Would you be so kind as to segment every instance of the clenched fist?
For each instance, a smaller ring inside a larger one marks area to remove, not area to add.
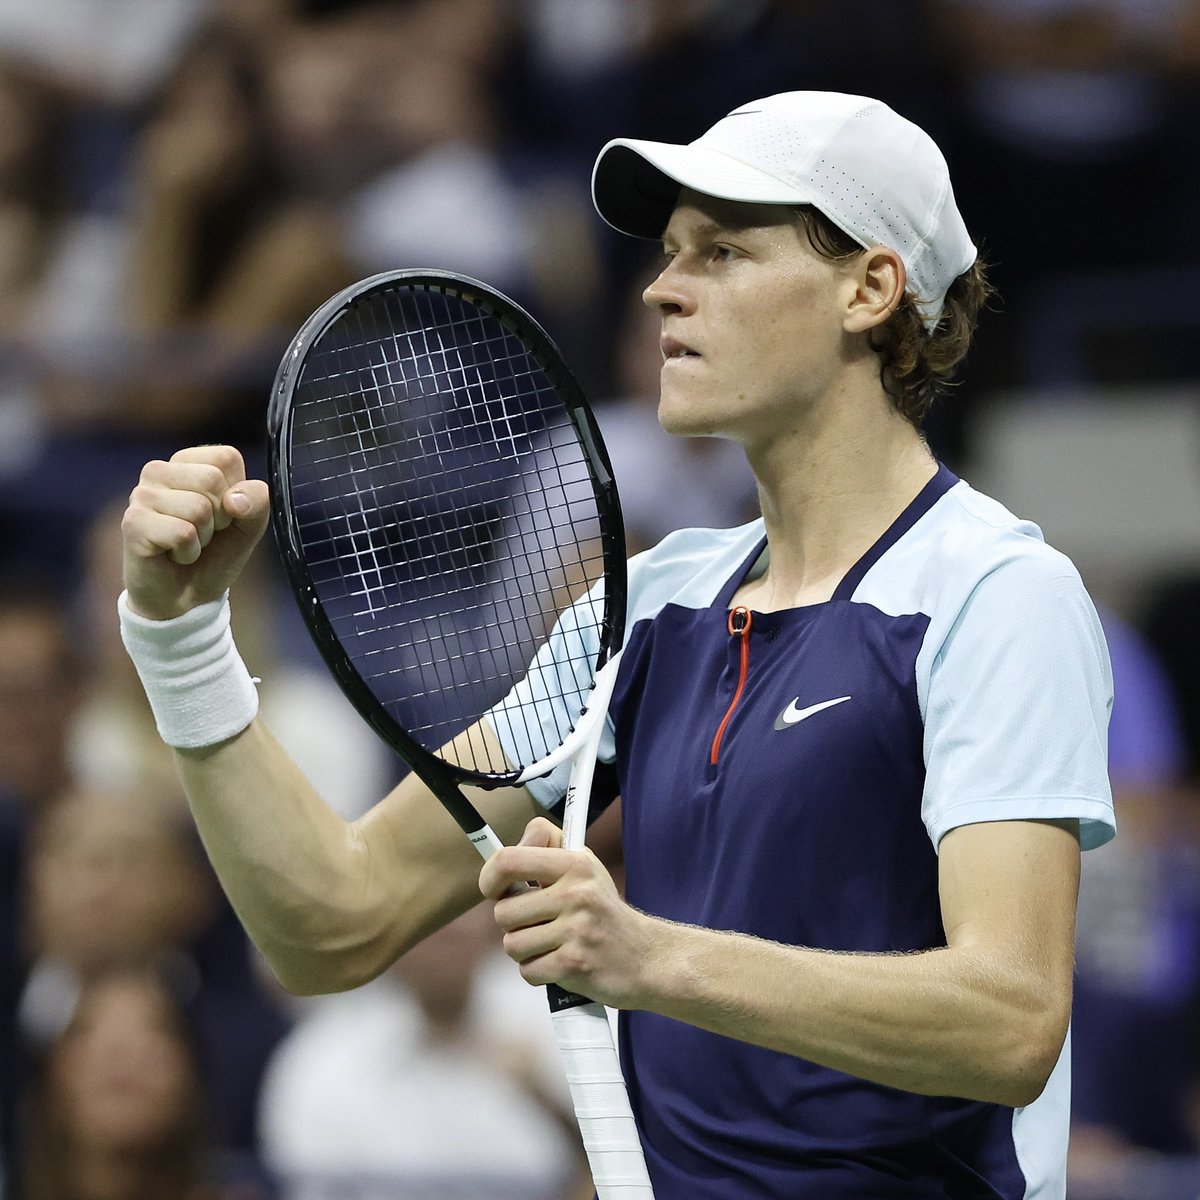
[[[200,604],[219,598],[234,582],[265,531],[269,517],[269,491],[264,481],[247,479],[242,455],[230,446],[203,446],[180,450],[167,462],[156,460],[146,464],[122,520],[124,580],[131,609],[144,617],[159,620],[176,617]]]

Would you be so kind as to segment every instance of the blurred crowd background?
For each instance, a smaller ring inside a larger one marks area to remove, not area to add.
[[[672,442],[656,428],[657,324],[638,303],[656,250],[611,233],[592,213],[587,188],[594,153],[612,135],[687,140],[746,99],[801,87],[875,94],[927,128],[948,153],[965,217],[991,263],[1001,299],[985,314],[963,384],[931,416],[929,440],[951,468],[1041,526],[1080,565],[1108,627],[1117,688],[1110,753],[1121,836],[1086,860],[1079,929],[1071,1200],[1195,1200],[1200,1194],[1200,312],[1200,2],[1186,0],[327,0],[0,0],[0,1164],[0,1196],[25,1200],[586,1200],[590,1193],[538,995],[507,970],[488,919],[465,918],[378,983],[342,997],[296,1000],[273,985],[215,884],[116,632],[120,511],[144,461],[199,441],[233,442],[261,469],[266,395],[282,349],[303,318],[341,285],[394,266],[444,266],[483,278],[529,306],[558,342],[600,411],[635,547],[683,524],[734,524],[754,514],[754,492],[737,453],[721,442]],[[357,816],[402,773],[329,682],[300,630],[268,547],[235,600],[239,644],[262,684],[265,717],[335,809]]]

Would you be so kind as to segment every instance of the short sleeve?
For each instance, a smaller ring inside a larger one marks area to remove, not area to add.
[[[600,644],[599,634],[604,602],[602,582],[564,612],[529,667],[527,674],[483,717],[493,729],[510,764],[534,764],[560,745],[582,714],[592,682]],[[571,771],[569,760],[546,775],[526,783],[538,804],[551,810],[564,796]],[[606,726],[600,741],[599,761],[611,763],[615,751],[611,726]]]
[[[921,814],[935,847],[950,828],[971,823],[1027,819],[1079,819],[1082,847],[1096,847],[1113,837],[1115,825],[1107,768],[1107,735],[1113,695],[1110,661],[1099,619],[1078,575],[1066,559],[1031,555],[1008,560],[977,582],[931,660],[925,711],[926,781]]]

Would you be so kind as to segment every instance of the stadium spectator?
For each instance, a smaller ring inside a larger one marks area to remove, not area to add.
[[[23,923],[21,880],[29,823],[72,778],[68,743],[84,690],[84,670],[63,604],[52,592],[10,585],[0,590],[0,1145],[10,1151],[16,1102],[22,1085],[22,1062],[18,1047],[16,1015],[27,967],[19,938]]]
[[[589,1200],[593,1193],[570,1110],[543,995],[529,991],[499,950],[497,930],[485,911],[476,910],[441,930],[379,980],[347,994],[318,1000],[277,1049],[266,1073],[261,1110],[263,1154],[282,1182],[284,1200],[308,1200],[351,1195],[360,1200],[395,1200],[414,1195],[430,1200]]]
[[[20,1196],[25,1200],[235,1200],[265,1200],[269,1193],[251,1174],[229,1179],[208,1132],[209,1110],[185,1013],[168,986],[150,970],[126,967],[107,971],[86,983],[64,1028],[48,1045],[26,1116]]]
[[[954,148],[966,216],[989,234],[987,243],[1007,316],[996,325],[985,368],[994,388],[1050,379],[1061,382],[1052,344],[1044,348],[1036,333],[1065,305],[1076,309],[1075,318],[1108,333],[1085,348],[1093,380],[1168,379],[1187,363],[1174,354],[1170,337],[1147,338],[1157,325],[1200,324],[1200,313],[1151,280],[1139,286],[1139,273],[1179,263],[1178,232],[1200,199],[1200,177],[1191,156],[1176,151],[1190,142],[1195,121],[1195,92],[1184,83],[1183,47],[1195,43],[1196,8],[1191,0],[940,0],[932,7],[949,82],[947,107],[960,121]],[[1126,224],[1130,213],[1153,214],[1131,238]],[[1140,297],[1136,316],[1128,312],[1135,287]],[[1130,325],[1144,340],[1130,341]]]
[[[116,964],[152,965],[174,981],[195,1025],[202,1076],[212,1100],[212,1132],[222,1147],[251,1156],[255,1146],[254,1112],[263,1064],[287,1027],[288,1019],[256,966],[231,911],[221,899],[178,793],[128,791],[114,794],[79,788],[69,791],[47,807],[32,829],[27,857],[26,946],[31,960],[20,1006],[20,1027],[24,1046],[32,1051],[56,1037],[70,1016],[78,994],[88,981]]]
[[[0,805],[14,805],[29,813],[37,810],[70,781],[69,738],[85,689],[85,662],[63,603],[54,592],[36,585],[24,586],[10,579],[0,593]]]

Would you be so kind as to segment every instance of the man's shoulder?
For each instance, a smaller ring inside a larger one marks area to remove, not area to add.
[[[934,618],[954,615],[978,589],[1035,590],[1055,579],[1068,579],[1082,589],[1077,569],[1066,555],[1047,543],[1037,523],[1015,515],[1004,504],[959,480],[868,572],[853,597],[894,613],[919,612]]]

